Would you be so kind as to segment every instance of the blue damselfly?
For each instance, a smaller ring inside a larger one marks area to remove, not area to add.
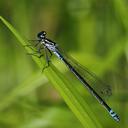
[[[98,93],[90,84],[88,81],[88,77],[85,75],[84,77],[79,71],[78,69],[77,71],[77,67],[73,66],[69,59],[68,59],[63,55],[59,49],[57,44],[46,37],[46,33],[43,31],[37,34],[38,39],[38,43],[35,45],[36,47],[39,46],[37,52],[41,54],[40,55],[39,57],[43,56],[41,52],[42,48],[44,51],[44,52],[46,59],[47,66],[43,67],[45,68],[49,66],[50,58],[52,55],[53,54],[62,61],[64,62],[64,63],[69,69],[76,77],[88,90],[100,103],[100,104],[104,106],[114,120],[118,122],[120,120],[118,115],[114,112]],[[95,76],[87,70],[86,72],[87,76],[88,74],[93,78],[95,79],[97,77]],[[49,57],[48,53],[49,51],[50,55]]]

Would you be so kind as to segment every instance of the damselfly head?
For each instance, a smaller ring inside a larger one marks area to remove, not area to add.
[[[46,32],[44,31],[42,31],[38,33],[37,36],[40,40],[45,39]]]

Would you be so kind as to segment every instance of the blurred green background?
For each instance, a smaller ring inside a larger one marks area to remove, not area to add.
[[[122,1],[122,0],[70,0],[24,0],[20,1],[16,0],[0,0],[0,14],[14,26],[19,33],[27,39],[36,39],[36,34],[44,29],[47,33],[47,37],[61,45],[61,47],[83,65],[89,68],[103,79],[111,84],[112,88],[113,94],[108,100],[108,102],[116,112],[120,115],[121,121],[117,123],[113,121],[106,111],[101,109],[102,107],[96,102],[92,102],[88,99],[89,104],[92,108],[92,110],[96,115],[103,128],[128,128],[128,85],[128,33],[128,4],[127,0]],[[1,21],[0,26],[0,128],[73,128],[81,128],[83,127],[79,121],[70,110],[56,90],[53,87],[46,77],[41,75],[41,71],[30,57],[32,56],[27,56],[23,47],[17,43],[17,39],[15,37]],[[99,114],[101,110],[103,114]],[[64,73],[66,72],[62,69]]]

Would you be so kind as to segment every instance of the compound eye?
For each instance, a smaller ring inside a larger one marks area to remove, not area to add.
[[[38,33],[37,36],[39,39],[44,39],[46,34],[46,32],[44,31],[42,31]]]

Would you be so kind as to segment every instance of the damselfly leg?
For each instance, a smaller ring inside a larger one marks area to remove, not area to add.
[[[44,46],[44,49],[45,61],[46,59],[45,63],[44,68],[43,66],[42,72],[47,68],[49,67],[51,58],[52,56],[52,52],[45,47]],[[50,56],[47,54],[50,53]]]

